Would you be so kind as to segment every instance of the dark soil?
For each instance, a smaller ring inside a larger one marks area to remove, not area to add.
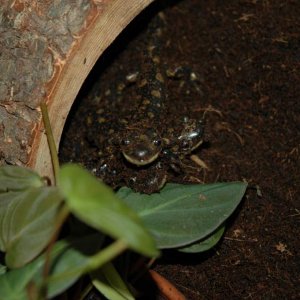
[[[99,167],[95,163],[99,154],[87,141],[86,136],[88,131],[98,137],[105,138],[108,132],[98,132],[98,128],[86,121],[87,115],[92,114],[98,105],[100,110],[105,102],[99,100],[99,95],[104,95],[106,90],[114,88],[119,79],[140,68],[144,61],[140,52],[149,36],[148,25],[161,17],[164,22],[161,59],[169,67],[189,66],[199,78],[196,85],[190,86],[188,82],[182,87],[177,81],[168,83],[170,120],[165,119],[167,125],[187,115],[201,118],[206,109],[206,143],[194,153],[209,167],[205,170],[187,157],[188,171],[182,175],[169,174],[169,180],[180,182],[205,182],[246,180],[250,186],[240,208],[231,219],[228,229],[221,243],[211,251],[200,255],[179,255],[168,251],[153,268],[172,282],[190,299],[300,299],[299,223],[300,215],[299,187],[300,183],[299,169],[300,91],[300,4],[299,0],[279,1],[255,0],[233,1],[211,1],[188,0],[184,1],[160,1],[165,4],[155,3],[133,22],[100,59],[83,88],[69,117],[60,150],[61,160],[79,162],[91,169]],[[122,97],[127,108],[135,107],[134,84]]]

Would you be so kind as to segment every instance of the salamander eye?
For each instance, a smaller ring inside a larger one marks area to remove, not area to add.
[[[130,144],[130,140],[128,139],[123,139],[121,142],[123,146],[126,146]]]
[[[189,150],[190,146],[190,144],[188,140],[183,140],[181,144],[182,149],[185,150]]]
[[[132,186],[136,183],[136,177],[131,177],[129,180],[129,185]]]
[[[161,140],[159,139],[155,139],[154,141],[153,139],[153,144],[156,146],[160,146],[161,144]]]

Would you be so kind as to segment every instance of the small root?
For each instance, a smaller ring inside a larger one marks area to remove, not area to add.
[[[219,110],[215,108],[211,105],[207,106],[209,107],[196,109],[196,111],[204,111],[203,117],[205,117],[205,114],[208,112],[213,112],[219,115],[219,117],[223,118],[221,117],[223,117],[223,113]]]
[[[235,131],[232,130],[227,122],[220,122],[215,125],[215,129],[219,131],[224,130],[229,132],[235,135],[235,136],[243,147],[245,143],[245,142],[243,138]]]
[[[203,169],[210,170],[210,169],[206,163],[196,155],[194,154],[190,156],[190,158],[192,161]]]

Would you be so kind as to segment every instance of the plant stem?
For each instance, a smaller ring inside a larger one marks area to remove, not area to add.
[[[110,261],[127,249],[128,247],[127,243],[124,241],[119,239],[108,246],[90,258],[90,259],[89,263],[87,267],[88,271],[94,270],[98,268],[106,263]]]
[[[45,262],[43,271],[43,275],[44,281],[45,281],[48,275],[50,266],[50,260],[51,252],[54,246],[61,229],[64,223],[70,212],[67,206],[65,205],[63,205],[60,210],[59,214],[58,214],[56,223],[55,228],[45,253]]]
[[[43,282],[41,290],[41,294],[43,299],[46,298],[47,290],[47,286],[46,282],[49,274],[51,257],[51,253],[56,241],[62,227],[64,223],[70,212],[67,206],[63,205],[57,217],[56,226],[49,243],[45,253],[45,261],[42,274]]]
[[[90,282],[86,288],[85,287],[81,295],[80,296],[79,300],[83,300],[87,297],[88,293],[92,290],[93,286]]]
[[[49,117],[46,103],[43,100],[40,104],[42,116],[43,121],[46,134],[49,148],[53,167],[55,184],[56,182],[58,177],[59,169],[59,162],[57,150],[53,135]]]

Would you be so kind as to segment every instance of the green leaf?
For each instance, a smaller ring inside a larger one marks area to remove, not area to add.
[[[134,300],[133,296],[128,289],[126,285],[112,264],[109,263],[104,265],[101,269],[91,273],[92,282],[96,289],[104,295],[107,299],[122,300]]]
[[[41,262],[37,261],[37,260],[21,268],[10,271],[0,276],[0,300],[23,300],[28,299],[26,289],[27,284],[30,282],[34,275],[41,266]]]
[[[0,264],[0,275],[5,274],[7,270],[7,267],[4,265]]]
[[[223,235],[225,230],[225,226],[222,226],[211,235],[203,240],[199,241],[196,242],[192,244],[182,248],[179,248],[178,251],[186,253],[198,253],[206,251],[210,249],[216,245],[219,242]]]
[[[130,248],[147,256],[158,256],[158,251],[155,246],[154,240],[145,228],[136,213],[129,208],[125,203],[118,198],[112,190],[94,177],[89,173],[80,167],[76,165],[69,164],[62,167],[60,172],[59,181],[59,186],[65,197],[70,210],[81,220],[91,226],[114,238],[123,240]]]
[[[53,297],[63,292],[75,282],[79,277],[87,272],[90,265],[90,261],[95,253],[98,252],[103,242],[103,236],[100,234],[93,234],[86,237],[83,237],[79,239],[67,241],[64,241],[65,249],[58,255],[51,260],[55,263],[52,266],[50,276],[48,280],[48,297]],[[36,275],[35,277],[37,280],[38,278]]]
[[[41,187],[39,188],[31,188],[18,192],[8,192],[0,194],[0,250],[6,253],[5,260],[8,267],[11,268],[21,267],[39,254],[45,247],[48,243],[54,230],[57,214],[62,198],[56,187]]]
[[[21,268],[12,270],[3,275],[0,276],[0,300],[23,300],[27,299],[29,300],[26,288],[30,282],[37,287],[39,287],[42,281],[42,272],[45,260],[45,256],[42,256]],[[55,244],[52,254],[52,258],[54,259],[60,255],[66,249],[67,245],[65,241]]]
[[[44,181],[38,174],[31,170],[23,167],[16,166],[12,166],[6,165],[8,166],[0,166],[0,193],[11,191],[19,191],[27,189],[33,187],[40,187],[44,185]]]
[[[222,225],[225,220],[229,217],[239,204],[246,190],[247,184],[242,182],[234,182],[230,183],[220,183],[200,185],[190,185],[168,184],[158,193],[149,195],[136,193],[127,188],[119,189],[118,196],[124,200],[132,209],[136,211],[141,218],[148,229],[154,235],[158,248],[172,248],[181,247],[203,239],[209,235]]]
[[[88,257],[81,252],[73,248],[68,248],[63,251],[58,258],[56,263],[55,263],[51,272],[51,275],[47,281],[48,285],[48,297],[53,297],[59,294],[68,289],[73,283],[77,281],[80,276],[84,274],[88,264]]]
[[[66,290],[84,273],[89,263],[89,255],[93,252],[98,251],[100,243],[102,243],[102,238],[99,239],[99,235],[94,234],[87,237],[72,241],[63,240],[56,243],[51,253],[51,261],[50,259],[51,271],[47,289],[47,298],[52,298]],[[34,284],[35,287],[40,288],[42,283],[42,277],[45,260],[44,254],[22,268],[12,270],[0,276],[0,300],[13,300],[28,299],[27,293],[26,289],[29,283]]]

